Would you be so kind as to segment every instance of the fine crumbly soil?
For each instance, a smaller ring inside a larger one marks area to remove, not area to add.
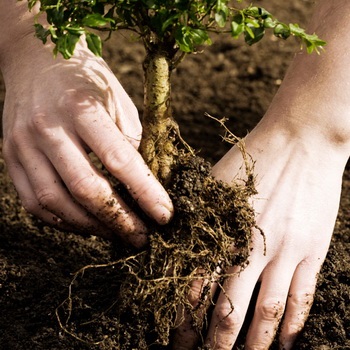
[[[14,189],[6,173],[4,162],[0,159],[0,349],[33,349],[37,350],[58,349],[118,349],[118,343],[114,335],[115,321],[107,312],[89,328],[83,329],[99,344],[84,343],[63,332],[57,321],[56,309],[67,297],[73,273],[87,265],[107,263],[115,259],[114,247],[108,242],[95,238],[84,238],[52,229],[35,220],[22,210]],[[204,117],[205,111],[215,116],[229,118],[228,127],[237,135],[244,136],[247,131],[251,130],[264,113],[280,83],[286,69],[298,44],[292,41],[280,42],[268,36],[263,43],[251,48],[230,39],[214,39],[214,44],[203,53],[188,57],[173,74],[173,99],[174,115],[179,118],[182,136],[207,159],[214,163],[231,147],[221,141],[222,130],[214,120]],[[315,301],[305,328],[295,348],[307,350],[350,349],[350,270],[349,266],[350,202],[350,167],[344,172],[343,191],[339,213],[331,246],[320,276]],[[137,43],[133,43],[119,35],[106,45],[105,58],[141,111],[142,101],[142,67],[143,48]],[[113,298],[114,291],[110,289],[114,274],[105,271],[90,280],[88,275],[84,280],[85,297],[80,306],[81,312],[75,316],[74,322],[84,322],[91,309],[107,310]],[[306,24],[312,5],[311,1],[299,1],[284,3],[277,0],[256,2],[276,14],[282,20]],[[3,106],[3,83],[2,88],[0,112]],[[75,335],[85,337],[80,328]]]

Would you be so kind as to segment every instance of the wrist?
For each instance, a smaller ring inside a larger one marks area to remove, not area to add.
[[[264,176],[271,171],[278,173],[283,173],[284,169],[288,169],[294,167],[302,169],[308,173],[326,174],[330,168],[333,173],[341,176],[349,156],[349,150],[329,142],[325,142],[323,134],[313,133],[308,134],[298,127],[290,127],[289,123],[280,115],[277,120],[272,114],[267,113],[257,126],[243,140],[244,152],[246,153],[248,162],[255,166],[253,172],[257,178],[257,184],[259,184]],[[234,181],[246,179],[246,164],[240,147],[234,146],[213,168],[212,174],[219,179],[228,183]]]
[[[278,133],[284,135],[289,142],[300,142],[311,145],[315,150],[328,149],[343,155],[347,159],[350,154],[350,115],[348,102],[342,101],[337,95],[331,95],[326,99],[316,95],[317,88],[307,91],[300,84],[298,87],[290,86],[281,89],[274,99],[269,109],[261,122],[264,126],[265,130],[271,130],[274,135]]]

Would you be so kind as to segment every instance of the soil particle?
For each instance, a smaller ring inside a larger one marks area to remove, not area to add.
[[[94,278],[86,277],[80,285],[85,294],[75,300],[81,307],[81,314],[76,315],[72,322],[80,324],[92,310],[100,310],[100,317],[97,322],[85,325],[80,335],[89,335],[88,341],[103,341],[98,344],[84,343],[62,331],[55,315],[56,308],[66,299],[73,273],[87,265],[107,263],[115,259],[114,247],[108,242],[95,237],[85,238],[49,228],[26,214],[21,207],[15,191],[5,171],[4,162],[0,156],[0,348],[6,350],[65,350],[69,349],[90,350],[119,350],[115,332],[116,319],[106,312],[115,298],[115,291],[111,286],[115,285],[113,269],[100,275],[96,270]],[[268,39],[254,47],[246,47],[242,43],[228,39],[214,40],[214,44],[204,53],[188,57],[173,74],[173,104],[174,114],[180,121],[182,136],[207,159],[214,163],[231,147],[220,141],[224,132],[214,120],[204,117],[205,112],[218,117],[229,117],[228,126],[237,136],[244,136],[262,117],[279,85],[298,44],[291,42],[278,42]],[[344,175],[342,197],[334,234],[328,255],[319,277],[318,287],[309,318],[295,346],[296,350],[343,350],[350,349],[350,195],[350,167],[348,166]],[[132,43],[124,36],[118,36],[106,46],[105,56],[111,67],[135,102],[141,112],[143,95],[141,66],[143,51],[140,44]],[[297,22],[305,27],[313,1],[282,2],[278,0],[258,1],[282,20]],[[0,78],[0,114],[3,109],[4,89],[3,82]],[[244,326],[236,349],[242,349],[247,326]],[[184,206],[191,213],[191,206],[184,200]],[[278,349],[278,344],[274,343],[271,349]],[[130,317],[135,314],[135,310],[130,310]],[[194,188],[201,186],[194,181]],[[97,294],[93,294],[94,287]]]

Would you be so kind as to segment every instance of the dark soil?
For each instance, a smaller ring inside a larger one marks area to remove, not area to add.
[[[62,331],[56,317],[56,309],[67,297],[72,274],[86,265],[108,263],[116,258],[112,243],[94,237],[84,238],[47,227],[24,212],[16,196],[16,192],[7,176],[3,160],[0,159],[0,349],[38,350],[89,349],[103,350],[119,349],[114,333],[115,321],[108,312],[95,322],[78,331],[77,336],[84,337],[84,331],[95,341],[103,341],[98,344],[84,343]],[[204,116],[205,111],[215,116],[229,118],[228,126],[235,134],[242,136],[256,124],[268,106],[298,45],[294,41],[280,42],[269,36],[263,42],[251,48],[230,39],[214,39],[214,44],[203,53],[188,57],[173,74],[173,100],[174,114],[179,120],[183,137],[207,159],[213,163],[226,152],[230,146],[221,141],[223,131],[215,121]],[[349,257],[350,215],[350,166],[344,173],[342,200],[331,246],[321,274],[315,301],[305,328],[295,348],[307,350],[350,349],[350,261]],[[132,43],[118,34],[105,48],[106,59],[141,111],[142,101],[142,68],[143,48],[137,43]],[[112,306],[114,291],[110,288],[115,274],[106,270],[100,274],[96,272],[91,280],[88,274],[80,284],[85,304],[81,301],[80,312],[74,316],[77,324],[85,321],[92,308],[103,311]],[[297,22],[305,26],[312,6],[312,1],[281,2],[277,0],[256,1],[278,16],[281,20]],[[1,95],[0,112],[3,106],[3,84],[0,80]]]
[[[116,338],[120,350],[140,349],[161,350],[171,349],[172,331],[179,320],[183,319],[185,313],[191,316],[193,328],[202,336],[207,326],[207,318],[200,317],[215,301],[217,294],[222,288],[225,272],[232,266],[246,266],[250,251],[251,237],[256,224],[254,211],[249,203],[249,198],[256,193],[251,167],[247,169],[248,179],[245,184],[229,185],[216,180],[210,175],[211,169],[210,163],[183,148],[177,161],[167,188],[174,205],[176,214],[169,225],[161,226],[153,222],[140,213],[148,224],[149,245],[140,251],[116,241],[114,246],[115,259],[108,264],[87,266],[83,268],[74,276],[67,299],[60,306],[58,312],[60,321],[67,331],[90,342],[96,339],[96,327],[106,326],[105,314],[113,325],[105,336]],[[192,305],[188,298],[191,282],[195,280],[202,284],[202,292],[197,305]],[[211,293],[211,286],[215,281],[218,285],[216,293]],[[116,187],[123,196],[126,191],[117,183]],[[98,295],[106,294],[106,285],[109,292],[101,301]]]

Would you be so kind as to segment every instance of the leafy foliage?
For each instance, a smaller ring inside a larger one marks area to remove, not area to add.
[[[195,52],[202,45],[211,44],[210,32],[222,32],[231,34],[234,39],[243,36],[247,44],[251,45],[258,42],[264,37],[266,30],[271,30],[275,36],[284,39],[293,36],[299,37],[309,53],[317,51],[326,44],[314,34],[308,34],[296,24],[286,24],[279,21],[270,13],[263,8],[251,5],[241,9],[236,7],[242,0],[143,0],[41,0],[40,5],[41,12],[46,13],[49,26],[45,27],[36,22],[36,35],[45,43],[49,36],[56,45],[55,53],[59,52],[66,58],[70,58],[81,35],[85,35],[88,46],[96,55],[101,56],[102,52],[102,40],[92,29],[110,32],[121,29],[133,30],[144,41],[146,48],[162,47],[168,50],[179,50],[185,53]],[[28,0],[28,5],[31,9],[39,0]]]

